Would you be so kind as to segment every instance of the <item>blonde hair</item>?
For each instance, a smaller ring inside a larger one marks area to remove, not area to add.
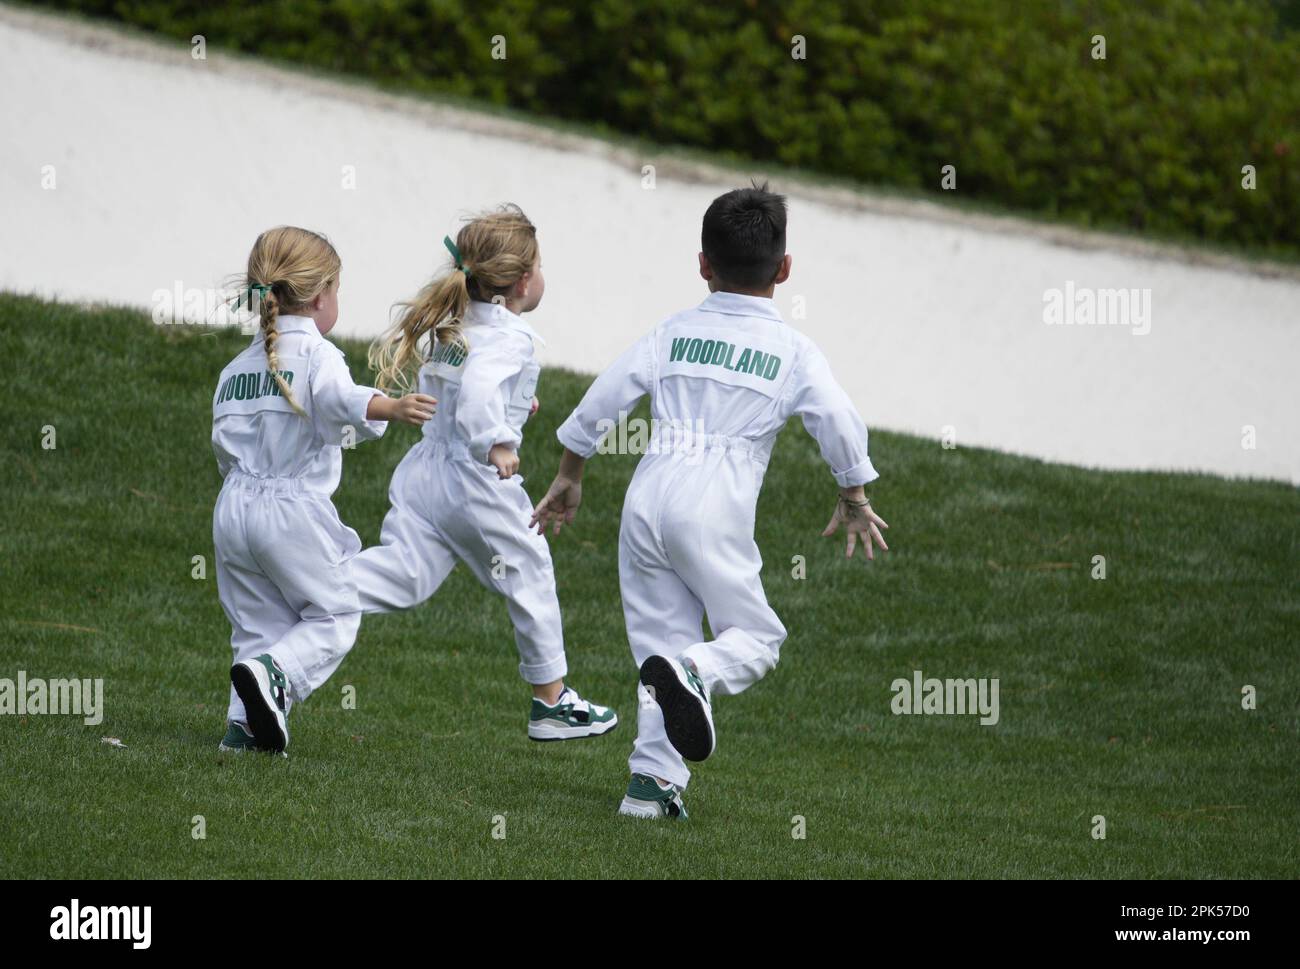
[[[250,292],[257,288],[261,294],[260,307],[261,330],[269,369],[281,393],[299,415],[306,416],[280,371],[276,343],[278,339],[277,322],[281,308],[289,311],[303,309],[340,277],[341,261],[335,249],[323,235],[294,226],[278,226],[259,235],[249,256],[245,284]]]
[[[413,301],[395,304],[403,309],[395,325],[370,347],[369,364],[376,373],[378,389],[409,388],[411,365],[424,360],[420,342],[429,336],[428,352],[437,344],[456,343],[468,350],[461,322],[471,300],[487,302],[504,295],[536,265],[539,251],[535,227],[517,205],[509,204],[471,218],[459,231],[455,240],[461,263],[452,267],[426,284]]]

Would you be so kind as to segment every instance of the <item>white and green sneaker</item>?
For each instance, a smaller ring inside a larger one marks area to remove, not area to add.
[[[535,741],[558,741],[602,735],[614,729],[618,723],[617,715],[612,709],[595,704],[581,698],[571,687],[565,686],[554,705],[548,705],[537,698],[533,699],[528,728],[528,736]]]
[[[662,709],[668,739],[685,760],[702,761],[708,758],[715,749],[716,743],[710,700],[705,685],[693,667],[685,665],[675,658],[651,656],[640,667],[640,681]]]
[[[257,745],[253,735],[244,724],[232,720],[227,726],[227,730],[218,747],[219,752],[230,753],[261,752],[270,753]],[[287,757],[287,753],[280,751],[280,757]]]
[[[237,663],[231,669],[232,684],[244,705],[253,737],[258,747],[278,753],[284,750],[289,740],[286,696],[288,688],[287,678],[283,671],[268,653]]]
[[[682,790],[675,785],[661,786],[655,778],[634,772],[618,811],[620,815],[656,820],[662,818],[674,820],[686,820],[688,815],[680,795]]]

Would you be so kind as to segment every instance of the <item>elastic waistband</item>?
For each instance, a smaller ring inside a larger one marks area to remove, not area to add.
[[[693,455],[702,455],[710,451],[723,451],[743,454],[763,465],[767,465],[772,449],[771,440],[759,440],[736,436],[717,434],[705,434],[692,429],[689,425],[670,421],[655,421],[646,454],[669,453]]]
[[[434,437],[424,436],[415,447],[421,451],[424,456],[431,458],[439,457],[468,460],[477,462],[471,453],[466,442],[458,438]]]
[[[285,496],[315,495],[319,493],[311,490],[302,477],[274,476],[257,476],[238,469],[231,469],[226,476],[223,487],[251,493]]]

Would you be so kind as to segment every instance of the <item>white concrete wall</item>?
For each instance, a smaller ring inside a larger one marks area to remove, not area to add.
[[[532,321],[548,337],[544,363],[595,372],[658,319],[706,294],[695,269],[700,217],[712,198],[741,178],[528,127],[280,71],[210,52],[206,61],[193,60],[184,46],[138,42],[109,31],[0,7],[0,289],[151,306],[157,289],[215,287],[242,267],[257,232],[278,223],[300,224],[328,233],[343,257],[341,334],[369,337],[385,327],[391,302],[409,295],[448,261],[441,240],[468,211],[506,200],[518,202],[539,226],[548,290]],[[1123,468],[1176,468],[1300,481],[1300,272],[1167,258],[1117,241],[1114,246],[1028,223],[984,220],[938,209],[782,182],[791,197],[789,244],[795,271],[777,297],[789,320],[819,341],[870,425],[938,437],[951,425],[959,445],[982,445],[1079,464]],[[1043,320],[1045,290],[1078,287],[1150,289],[1150,331],[1139,337],[1131,326],[1048,326]],[[640,164],[661,164],[655,189],[643,189]],[[1242,448],[1243,425],[1256,427],[1257,448]],[[355,166],[356,189],[342,189],[344,165]],[[42,187],[43,166],[53,166],[56,188]]]

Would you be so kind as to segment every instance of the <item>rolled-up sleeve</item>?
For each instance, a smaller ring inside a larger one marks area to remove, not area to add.
[[[370,401],[383,393],[375,388],[357,385],[353,381],[341,351],[330,345],[321,348],[313,357],[311,375],[312,417],[322,438],[328,444],[341,445],[348,428],[352,429],[356,440],[374,439],[384,435],[388,422],[368,420],[366,416]]]
[[[579,404],[557,431],[557,438],[564,447],[584,458],[589,458],[595,453],[602,439],[614,426],[620,415],[630,411],[643,396],[650,392],[652,380],[652,358],[655,334],[651,332],[633,345],[593,382]]]
[[[486,341],[481,345],[475,345],[468,358],[460,387],[456,413],[457,429],[475,460],[486,464],[492,447],[499,444],[517,449],[522,441],[521,433],[508,424],[503,386],[520,372],[526,362],[524,356],[502,342]]]
[[[834,478],[841,488],[867,484],[879,477],[868,455],[868,430],[847,394],[834,378],[827,360],[815,346],[807,344],[799,370],[795,375],[796,384],[793,394],[793,413],[798,414],[809,434],[817,441],[822,458],[830,467]]]

